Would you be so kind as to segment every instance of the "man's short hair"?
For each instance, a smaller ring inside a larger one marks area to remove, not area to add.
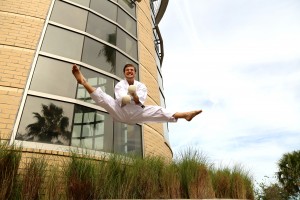
[[[125,73],[125,69],[128,67],[134,67],[135,73],[137,71],[136,67],[132,64],[128,63],[130,64],[126,64],[123,69],[123,73]]]

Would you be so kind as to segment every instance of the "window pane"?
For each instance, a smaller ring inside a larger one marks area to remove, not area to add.
[[[76,3],[77,3],[84,6],[88,7],[90,3],[90,0],[68,0]]]
[[[113,48],[96,41],[87,37],[85,39],[83,50],[82,61],[93,66],[111,73],[115,73],[115,68],[114,70],[115,64],[115,58],[116,50]]]
[[[137,70],[136,75],[136,79],[139,80],[139,70],[137,64],[130,59],[119,52],[117,52],[116,55],[116,66],[117,66],[115,70],[116,70],[116,75],[123,78],[124,76],[123,71],[123,67],[126,65],[124,64],[129,64],[129,63],[134,65],[135,66]]]
[[[165,99],[161,91],[160,92],[160,105],[165,108],[166,107],[165,103]]]
[[[170,145],[169,136],[168,123],[163,123],[163,128],[165,141]]]
[[[81,135],[80,135],[82,131],[81,128],[83,128],[79,125],[75,125],[73,126],[72,137],[74,138],[81,137]],[[72,142],[73,144],[73,139]],[[77,146],[76,144],[75,146]]]
[[[115,134],[114,141],[114,152],[122,154],[131,153],[142,156],[142,146],[141,127],[138,125],[129,125],[117,122],[115,124],[115,132],[118,134]]]
[[[117,21],[122,27],[133,35],[136,36],[136,29],[137,29],[136,25],[136,21],[133,19],[121,9],[119,7],[118,12],[118,17]]]
[[[96,131],[95,129],[95,135],[103,135],[100,133],[104,133],[104,128],[105,128],[103,123],[100,122],[103,122],[105,120],[105,116],[100,113],[96,113],[96,122],[97,122],[95,127]]]
[[[91,0],[91,3],[90,8],[114,21],[116,21],[117,11],[117,6],[113,3],[107,0]]]
[[[131,0],[118,0],[119,5],[120,5],[127,11],[132,15],[135,17],[136,16],[136,12],[135,5]]]
[[[93,149],[93,138],[84,138],[86,139],[82,139],[80,142],[80,147],[82,148]]]
[[[158,70],[157,69],[158,73],[158,79],[159,87],[163,89],[163,79],[160,71]]]
[[[84,31],[86,26],[87,16],[88,12],[85,10],[79,8],[70,4],[60,1],[56,1],[52,12],[51,15],[50,20],[69,26]]]
[[[84,117],[83,122],[88,124],[95,121],[95,112],[93,110],[90,112],[84,113]]]
[[[116,25],[112,24],[109,22],[91,13],[89,13],[88,21],[87,26],[86,32],[87,32],[93,35],[110,43],[114,45],[116,45]]]
[[[82,67],[81,70],[81,71],[86,79],[89,83],[92,86],[96,88],[99,87],[105,92],[111,96],[114,97],[114,80],[111,78],[93,71]],[[90,95],[82,85],[78,85],[78,89],[76,99],[91,103],[96,103],[91,99]]]
[[[104,145],[103,147],[104,140],[103,142],[103,137],[99,137],[95,138],[95,150],[102,150],[103,152]]]
[[[80,147],[81,145],[80,144],[81,140],[79,139],[72,139],[72,143],[71,146],[76,147]]]
[[[43,42],[41,50],[50,53],[58,55],[77,60],[80,60],[81,56],[83,41],[83,36],[67,30],[59,28],[49,25],[46,32]]]
[[[102,150],[108,152],[112,152],[113,142],[113,121],[109,114],[102,112],[89,108],[83,106],[75,105],[75,111],[74,126],[72,136],[72,141],[71,145],[89,149]],[[101,144],[97,143],[95,142],[101,142]]]
[[[88,139],[85,137],[93,136],[94,128],[94,126],[92,125],[87,124],[89,125],[81,125],[83,126],[82,131],[82,136],[84,139]]]
[[[16,138],[17,140],[32,141],[36,142],[45,143],[65,145],[69,145],[71,137],[71,125],[68,123],[73,121],[73,110],[74,106],[71,104],[65,103],[58,101],[47,99],[30,96],[27,96],[26,102],[18,129]]]
[[[137,41],[130,36],[122,30],[119,27],[117,30],[117,35],[118,37],[117,42],[117,46],[128,54],[135,59],[137,59]]]
[[[91,112],[84,113],[83,126],[83,133],[82,135],[83,137],[92,136],[94,135],[94,128],[95,124],[94,126],[95,118],[95,111],[91,110]]]
[[[73,98],[75,97],[77,83],[72,73],[71,74],[71,70],[72,64],[64,62],[49,58],[41,56],[39,56],[37,62],[30,88],[32,90],[62,96]]]

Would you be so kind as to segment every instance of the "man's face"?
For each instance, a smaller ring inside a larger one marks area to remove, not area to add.
[[[135,68],[131,66],[127,67],[126,66],[124,74],[126,79],[134,79],[135,77],[136,71],[135,73]]]

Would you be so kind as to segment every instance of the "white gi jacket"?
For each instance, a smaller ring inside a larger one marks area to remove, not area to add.
[[[128,94],[128,89],[129,85],[127,81],[125,80],[121,80],[115,87],[115,95],[116,99],[121,107],[122,99],[123,97]],[[136,81],[135,79],[134,84],[136,87],[136,93],[139,98],[139,102],[140,101],[142,105],[144,104],[147,96],[147,90],[146,86],[142,83],[138,81]],[[132,100],[130,104],[135,104],[134,100],[133,102]]]

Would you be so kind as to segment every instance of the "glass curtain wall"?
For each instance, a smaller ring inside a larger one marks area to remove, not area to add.
[[[21,118],[16,135],[17,140],[85,148],[98,151],[124,154],[131,153],[142,155],[142,131],[140,125],[128,125],[113,121],[109,114],[103,109],[97,109],[94,102],[82,86],[77,83],[71,72],[72,64],[76,62],[90,84],[95,87],[99,87],[114,98],[114,86],[123,76],[123,66],[129,62],[138,67],[136,5],[129,0],[55,0],[44,33],[41,38],[41,45],[37,52],[37,58],[33,65],[34,71],[29,80],[30,84]]]

